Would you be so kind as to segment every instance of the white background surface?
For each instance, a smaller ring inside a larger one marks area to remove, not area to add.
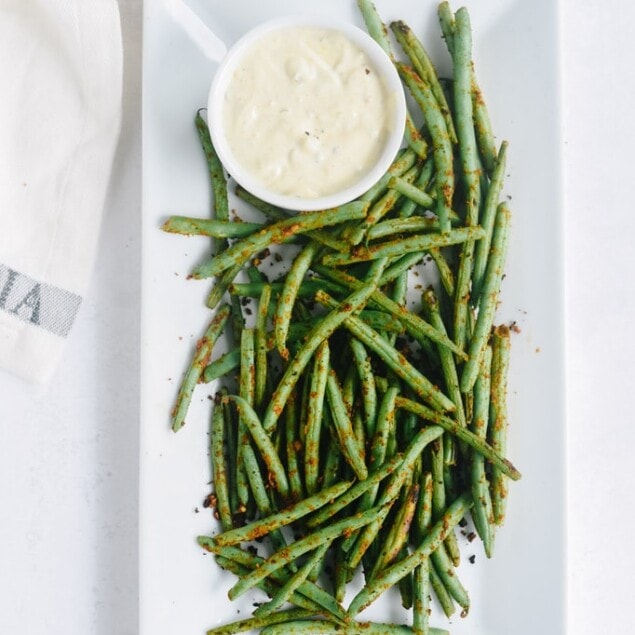
[[[47,387],[31,386],[0,371],[0,633],[35,635],[133,635],[137,630],[137,525],[140,170],[140,84],[141,0],[121,0],[125,52],[124,121],[91,291],[82,308],[59,369]],[[582,635],[632,632],[629,610],[635,597],[631,582],[635,556],[630,538],[635,519],[630,472],[635,436],[630,395],[635,344],[629,328],[635,309],[631,240],[635,227],[630,192],[632,161],[629,153],[635,136],[635,119],[632,114],[635,79],[629,60],[635,4],[594,0],[562,0],[566,199],[568,408],[569,412],[569,634]]]

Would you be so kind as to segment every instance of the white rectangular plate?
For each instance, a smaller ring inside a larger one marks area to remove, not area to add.
[[[434,625],[447,626],[454,635],[563,635],[565,631],[565,461],[564,428],[562,238],[557,4],[550,0],[474,0],[467,3],[472,17],[476,70],[486,98],[497,137],[510,142],[506,192],[512,196],[513,230],[499,321],[516,321],[522,331],[514,337],[511,378],[509,458],[523,471],[523,480],[511,486],[507,523],[497,536],[494,559],[487,561],[478,542],[461,539],[464,557],[459,575],[471,594],[472,608],[467,618],[454,617],[449,623],[435,614]],[[169,416],[179,381],[196,342],[210,318],[204,303],[210,284],[184,279],[209,248],[207,240],[165,235],[158,228],[168,214],[208,215],[211,196],[206,169],[193,124],[196,109],[204,106],[215,67],[167,15],[160,0],[145,0],[143,111],[143,269],[140,542],[140,635],[202,635],[206,629],[227,621],[247,617],[254,601],[264,599],[256,593],[232,604],[225,595],[234,580],[197,547],[194,537],[217,530],[210,512],[201,505],[209,491],[210,470],[206,447],[211,387],[199,387],[184,429],[175,436],[169,429]],[[292,0],[190,0],[190,7],[229,45],[252,26],[270,17],[308,11],[362,24],[353,0],[327,0],[303,4]],[[375,0],[384,20],[403,18],[421,36],[442,73],[448,71],[448,60],[436,21],[436,3],[429,0]],[[396,595],[388,595],[362,614],[370,619],[403,622],[406,618]]]

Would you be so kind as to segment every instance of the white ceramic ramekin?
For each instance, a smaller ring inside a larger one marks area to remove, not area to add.
[[[267,202],[290,210],[309,211],[332,208],[355,199],[378,181],[393,160],[402,143],[406,113],[405,98],[402,84],[391,60],[376,42],[362,30],[351,24],[334,21],[324,17],[306,16],[289,16],[269,21],[251,30],[232,46],[218,68],[210,90],[208,102],[208,119],[211,137],[218,155],[229,174],[242,186],[256,196]],[[383,149],[377,161],[363,177],[345,189],[329,195],[317,198],[304,198],[284,195],[267,189],[236,160],[224,133],[223,120],[224,95],[231,78],[244,53],[259,39],[278,29],[307,26],[331,29],[341,32],[367,54],[376,71],[381,74],[390,96],[394,100],[392,124]]]

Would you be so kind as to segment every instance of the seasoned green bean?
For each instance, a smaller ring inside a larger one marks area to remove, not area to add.
[[[377,413],[377,394],[374,375],[371,363],[370,357],[364,345],[358,340],[354,338],[350,340],[350,345],[359,378],[362,398],[364,409],[364,419],[367,436],[371,436],[374,432]],[[360,319],[368,323],[368,321],[363,318],[363,311]]]
[[[414,535],[416,540],[420,541],[427,531],[432,521],[432,507],[433,485],[433,480],[431,472],[422,472],[420,478],[420,495],[415,515],[414,523],[415,527]]]
[[[320,463],[319,450],[323,417],[324,403],[327,381],[330,365],[330,348],[326,339],[320,345],[315,354],[310,386],[310,399],[308,405],[306,425],[305,452],[305,481],[307,492],[314,495],[318,490],[318,482]]]
[[[480,297],[490,248],[496,212],[504,180],[506,165],[506,159],[508,143],[503,141],[500,148],[479,221],[485,232],[484,238],[477,243],[474,260],[474,268],[472,276],[472,295],[475,301]]]
[[[463,177],[467,195],[465,220],[468,227],[477,227],[481,196],[480,185],[480,166],[474,129],[471,90],[472,65],[471,52],[472,43],[469,16],[465,8],[460,8],[455,15],[454,44],[452,55],[455,75],[453,84],[455,112]],[[475,241],[469,239],[462,247],[456,280],[454,318],[454,339],[458,346],[464,348],[468,337],[467,331],[471,281],[475,246]]]
[[[458,374],[454,357],[447,348],[438,345],[437,347],[442,369],[447,393],[455,406],[455,414],[457,422],[462,426],[466,426],[466,420],[461,392],[459,386]],[[433,327],[442,333],[447,334],[440,312],[438,302],[433,290],[429,289],[423,293],[424,307],[427,307],[429,320]]]
[[[469,358],[462,371],[460,386],[462,392],[467,392],[472,389],[476,380],[483,350],[487,342],[493,322],[498,300],[500,286],[503,275],[503,270],[507,247],[508,236],[511,214],[505,202],[498,205],[491,249],[484,279],[482,291],[478,306],[479,308],[476,323],[469,347]]]
[[[429,570],[430,584],[445,615],[449,618],[456,612],[456,607],[452,598],[443,583],[433,563],[429,561]]]
[[[280,293],[283,291],[285,284],[280,282],[267,283],[263,282],[259,282],[237,283],[235,282],[229,286],[229,294],[244,297],[251,297],[255,298],[259,297],[265,284],[269,285],[273,293]],[[341,287],[327,280],[319,279],[307,279],[302,281],[297,291],[296,297],[311,297],[317,290],[326,288],[326,289],[336,293],[341,292]]]
[[[496,147],[488,111],[481,89],[476,79],[474,69],[472,68],[471,86],[475,127],[479,151],[488,174],[492,173],[496,160]],[[448,50],[452,56],[455,45],[455,21],[448,2],[444,1],[439,4],[438,11],[439,21]]]
[[[207,307],[213,310],[221,301],[223,297],[242,268],[242,264],[228,269],[217,279],[211,289],[206,302]],[[242,318],[242,313],[239,305],[232,297],[231,302],[232,306],[232,328],[238,334],[238,324],[242,330],[243,323]],[[236,328],[233,327],[233,322],[236,322]]]
[[[192,397],[193,392],[203,373],[209,361],[213,346],[222,333],[230,314],[230,305],[223,305],[212,320],[207,330],[197,344],[194,356],[183,378],[172,413],[172,428],[175,433],[184,425],[186,416]]]
[[[255,391],[255,346],[253,329],[244,329],[241,334],[240,349],[239,396],[249,404],[253,404]],[[237,408],[236,413],[238,417],[237,434],[237,489],[239,501],[246,507],[250,500],[250,490],[246,468],[245,451],[253,453],[248,430],[245,420]],[[253,467],[257,462],[254,455],[249,457]],[[252,473],[252,482],[256,474]],[[229,405],[229,399],[224,401]]]
[[[222,355],[216,360],[207,365],[200,380],[202,382],[207,383],[224,376],[230,373],[240,366],[240,348],[236,348]]]
[[[212,468],[212,474],[219,518],[224,532],[232,529],[233,523],[230,504],[228,480],[229,470],[225,453],[225,419],[221,400],[224,393],[222,392],[217,395],[212,415],[210,439],[211,443],[210,452]]]
[[[218,546],[230,546],[243,542],[247,542],[255,540],[262,536],[266,535],[272,531],[288,525],[309,514],[331,503],[351,488],[352,482],[345,481],[324,489],[318,493],[288,507],[279,512],[244,526],[228,530],[216,536],[213,540]]]
[[[422,189],[400,177],[392,177],[388,183],[388,187],[402,194],[418,205],[419,205],[425,209],[432,209],[436,203],[436,198],[428,194]]]
[[[518,480],[522,477],[519,471],[506,459],[484,441],[475,435],[465,427],[461,426],[451,419],[423,405],[402,397],[396,397],[396,404],[397,408],[403,408],[416,414],[423,419],[431,422],[441,427],[446,431],[452,434],[481,454],[494,466],[499,468],[504,474],[513,480]]]
[[[295,386],[287,403],[283,414],[284,428],[277,430],[279,437],[283,431],[287,470],[292,500],[294,501],[301,500],[304,495],[304,487],[301,476],[301,459],[298,450],[302,443],[300,439],[300,428],[303,426],[300,420],[305,409],[304,399],[299,402],[299,387]],[[298,394],[298,400],[293,396]],[[303,391],[306,396],[306,390]]]
[[[454,15],[448,2],[444,0],[438,6],[438,16],[442,33],[449,51],[452,52],[454,48]]]
[[[386,269],[380,281],[380,287],[392,282],[402,274],[407,272],[416,265],[422,262],[424,258],[424,254],[413,252],[398,259],[390,266]]]
[[[268,364],[267,355],[267,319],[271,297],[271,289],[269,285],[264,285],[258,306],[258,310],[254,333],[255,355],[254,405],[254,409],[259,413],[261,410],[266,396]]]
[[[451,112],[434,66],[422,44],[409,27],[402,20],[391,23],[390,27],[395,37],[420,77],[428,83],[444,119],[450,140],[453,144],[458,143]]]
[[[453,89],[454,93],[454,104],[458,143],[463,175],[467,189],[467,224],[471,226],[477,223],[480,195],[480,173],[475,131],[473,121],[473,112],[471,94],[472,62],[472,36],[469,15],[466,8],[462,7],[455,13],[454,38],[454,44],[452,52],[454,71]]]
[[[342,471],[343,458],[335,439],[329,435],[326,451],[326,456],[322,462],[324,466],[323,477],[323,485],[328,486],[333,484],[339,479]],[[323,412],[324,421],[323,426],[329,426],[331,418],[328,408]]]
[[[161,229],[165,232],[186,235],[199,235],[217,238],[241,238],[263,229],[263,224],[231,221],[224,221],[211,219],[180,216],[172,216],[162,225]]]
[[[283,289],[279,297],[274,322],[274,329],[276,345],[277,350],[284,359],[288,359],[288,351],[286,347],[286,339],[289,328],[293,306],[303,279],[309,268],[319,249],[319,245],[314,242],[310,242],[303,249],[297,257],[295,258],[289,271],[285,278]]]
[[[384,568],[393,563],[407,542],[411,523],[413,521],[419,494],[419,483],[413,481],[406,492],[405,498],[397,512],[396,516],[388,535],[383,544],[370,575],[372,577]]]
[[[358,0],[357,3],[369,34],[381,47],[389,57],[393,57],[387,29],[380,17],[372,1],[370,0]]]
[[[506,401],[507,385],[507,378],[511,343],[509,328],[503,325],[495,329],[492,338],[491,396],[489,417],[490,423],[490,437],[492,447],[502,454],[506,451],[507,427],[508,426]],[[491,482],[493,518],[496,525],[502,525],[504,520],[507,495],[507,485],[499,469],[492,469]]]
[[[396,386],[391,386],[384,394],[380,406],[377,418],[377,423],[371,443],[369,464],[371,468],[384,464],[386,458],[388,439],[391,431],[395,425],[395,401],[400,389]],[[364,495],[362,502],[362,508],[366,509],[372,506],[375,501],[379,483],[369,489]]]
[[[433,248],[428,250],[429,255],[434,261],[438,270],[441,283],[445,291],[449,297],[453,297],[455,292],[455,281],[453,271],[445,258],[439,248]]]
[[[459,244],[469,241],[475,241],[483,238],[485,234],[481,227],[466,227],[450,230],[444,233],[431,233],[412,236],[398,240],[388,241],[370,246],[361,246],[354,248],[348,253],[328,253],[322,259],[323,264],[327,266],[339,266],[387,257],[392,258],[400,256],[410,252],[417,252],[426,251],[432,248],[436,248]]]
[[[430,465],[432,477],[432,511],[433,519],[436,520],[442,515],[446,508],[446,492],[444,478],[444,460],[443,445],[439,439],[431,444],[430,451]]]
[[[493,542],[492,526],[493,520],[492,503],[489,488],[489,484],[482,455],[474,453],[471,458],[471,488],[474,505],[472,513],[475,527],[482,541],[487,557],[491,557]],[[492,349],[488,345],[483,356],[482,367],[474,387],[474,410],[472,424],[472,430],[479,437],[485,439],[487,435],[490,403]],[[501,447],[492,446],[500,452]]]
[[[339,224],[346,221],[357,220],[365,217],[368,209],[368,204],[364,202],[353,202],[330,210],[303,213],[277,222],[252,235],[237,242],[193,271],[192,277],[198,279],[218,275],[227,269],[241,263],[246,263],[252,256],[261,251],[271,244],[282,243],[292,238],[298,233],[305,233],[314,229]]]
[[[260,516],[269,516],[274,512],[270,501],[268,493],[255,452],[249,441],[242,446],[242,458],[244,470],[254,502]],[[276,550],[286,547],[286,541],[282,533],[279,530],[275,529],[270,532],[268,537],[271,541],[273,548]],[[290,568],[296,565],[291,563]]]
[[[228,473],[227,478],[229,493],[229,502],[232,515],[232,518],[241,517],[245,510],[241,506],[242,504],[239,499],[237,490],[238,472],[238,434],[237,425],[230,406],[221,398],[221,402],[217,406],[222,409],[224,418],[227,450],[227,465]],[[221,396],[227,395],[227,388],[221,390]]]
[[[442,232],[447,232],[451,229],[449,220],[455,184],[452,144],[443,115],[431,91],[428,83],[417,75],[411,67],[398,63],[397,67],[402,78],[406,84],[415,100],[419,105],[422,111],[432,138],[433,153],[437,170],[436,186],[437,190],[437,201],[436,210]]]
[[[439,226],[436,218],[417,216],[413,216],[406,218],[401,218],[391,219],[381,222],[370,228],[367,234],[368,241],[370,241],[396,234],[432,231],[438,230]]]
[[[353,430],[353,426],[342,396],[341,389],[335,372],[331,369],[328,374],[327,378],[326,393],[331,413],[331,418],[341,452],[359,480],[366,480],[368,473],[365,461],[364,446],[357,438]]]
[[[223,167],[213,145],[207,124],[201,115],[200,109],[195,116],[195,124],[207,162],[214,198],[215,215],[217,220],[224,221],[229,220],[229,211],[226,180]]]
[[[413,631],[418,635],[430,635],[429,623],[430,601],[430,588],[429,565],[429,560],[426,559],[414,569],[413,582],[414,601],[413,608]]]
[[[470,600],[467,592],[460,581],[458,577],[444,545],[442,544],[439,548],[435,550],[430,554],[430,558],[435,567],[437,572],[443,583],[453,599],[458,603],[466,614],[470,607]]]

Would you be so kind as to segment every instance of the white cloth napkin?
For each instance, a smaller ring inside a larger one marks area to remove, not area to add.
[[[121,120],[122,60],[121,30],[116,0],[0,0],[0,77],[3,95],[0,99],[0,366],[32,380],[44,381],[52,373],[86,291],[96,251],[101,217]]]

